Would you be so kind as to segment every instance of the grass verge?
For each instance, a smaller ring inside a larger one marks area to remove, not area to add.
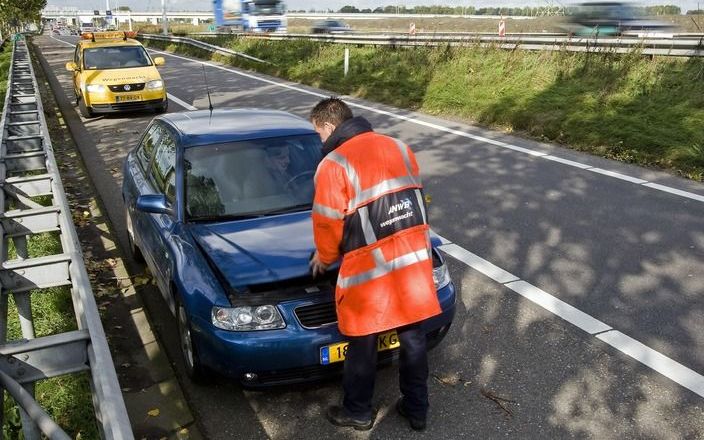
[[[344,46],[302,40],[282,42],[221,36],[202,40],[270,61],[272,66],[237,58],[224,57],[188,46],[146,40],[144,45],[214,60],[344,94],[449,118],[471,121],[601,156],[649,167],[664,169],[696,181],[704,181],[704,84],[704,58],[645,57],[638,50],[626,55],[565,52],[506,51],[491,47],[420,47],[411,49],[387,47],[350,46],[350,71],[347,77],[342,76]]]

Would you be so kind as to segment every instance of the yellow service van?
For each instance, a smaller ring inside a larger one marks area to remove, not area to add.
[[[137,33],[121,32],[93,32],[83,33],[75,49],[73,61],[66,63],[66,69],[73,73],[73,83],[76,100],[81,114],[88,119],[96,114],[128,111],[151,110],[164,113],[167,109],[168,103],[165,85],[156,67],[164,64],[164,58],[156,57],[152,59],[140,42],[132,38]]]

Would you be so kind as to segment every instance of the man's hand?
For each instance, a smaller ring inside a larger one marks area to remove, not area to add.
[[[312,257],[309,262],[309,266],[311,270],[312,274],[314,278],[325,273],[329,265],[324,263],[320,261],[319,256],[317,250]]]

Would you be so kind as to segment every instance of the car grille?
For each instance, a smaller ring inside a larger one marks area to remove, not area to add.
[[[262,28],[268,27],[272,28],[280,26],[280,20],[261,20],[258,22],[258,26]]]
[[[141,101],[107,104],[95,104],[91,107],[95,110],[103,110],[126,111],[133,111],[142,110],[150,108],[153,108],[153,105],[163,102],[160,98],[156,100]]]
[[[132,84],[108,85],[109,89],[113,92],[125,92],[140,91],[144,89],[146,83],[136,83]],[[129,89],[125,89],[126,86]]]
[[[303,367],[279,370],[274,370],[257,373],[257,379],[254,383],[243,381],[244,384],[249,386],[282,384],[291,383],[307,382],[321,379],[342,373],[344,362],[340,362],[329,365],[314,365]],[[377,363],[381,365],[386,365],[398,355],[398,349],[394,349],[378,353]]]
[[[308,328],[315,328],[338,322],[334,302],[327,302],[312,305],[299,307],[294,310],[296,316],[303,327]]]

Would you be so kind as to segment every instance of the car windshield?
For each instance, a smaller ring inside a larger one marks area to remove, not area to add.
[[[83,53],[84,63],[84,68],[88,70],[98,70],[150,66],[151,62],[143,47],[139,46],[114,46],[110,47],[86,48]]]
[[[192,221],[214,221],[256,217],[311,209],[314,189],[313,178],[322,156],[320,138],[316,135],[301,135],[244,141],[225,144],[191,147],[186,149],[184,155],[185,189],[185,205],[187,218]]]

